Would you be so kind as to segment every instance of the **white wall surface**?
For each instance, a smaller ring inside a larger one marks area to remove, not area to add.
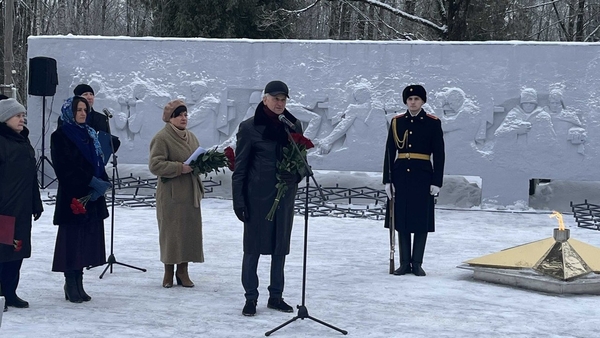
[[[57,59],[59,83],[55,97],[46,98],[47,139],[55,128],[61,105],[78,83],[89,83],[96,91],[95,109],[109,108],[115,116],[111,121],[112,132],[122,138],[119,163],[147,163],[149,141],[162,126],[162,108],[169,99],[182,98],[188,103],[191,117],[189,127],[198,137],[203,147],[230,143],[238,124],[252,112],[264,85],[274,79],[285,81],[290,89],[289,110],[303,121],[307,132],[318,146],[308,154],[314,169],[365,171],[381,171],[384,144],[390,119],[405,109],[401,96],[402,88],[411,83],[421,83],[428,91],[427,110],[442,119],[447,153],[446,174],[481,176],[483,203],[505,205],[528,204],[528,179],[599,180],[600,43],[555,43],[487,42],[482,43],[257,40],[179,39],[71,36],[29,37],[28,57],[45,56]],[[28,119],[32,140],[40,152],[42,97],[30,96],[28,100]],[[531,114],[514,108],[537,99]],[[49,156],[48,140],[45,153]]]

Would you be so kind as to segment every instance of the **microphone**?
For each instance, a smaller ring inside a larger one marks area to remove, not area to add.
[[[283,115],[285,114],[280,114],[278,117],[279,121],[283,122],[286,125],[293,130],[295,130],[295,124],[293,123],[288,119]]]
[[[105,108],[101,111],[109,118],[112,118],[113,116],[107,108]]]

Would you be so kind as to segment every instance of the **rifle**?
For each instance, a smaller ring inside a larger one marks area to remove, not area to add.
[[[395,219],[394,214],[395,198],[393,188],[392,188],[392,198],[388,200],[388,213],[389,217],[388,221],[390,242],[390,247],[389,270],[389,274],[393,274],[395,270]],[[388,160],[388,169],[389,181],[391,185],[393,187],[392,174],[393,162],[390,157],[389,151],[386,149]]]
[[[395,270],[395,227],[394,210],[394,206],[395,198],[392,194],[392,199],[388,201],[389,221],[389,225],[390,247],[390,255],[389,274],[393,274]]]

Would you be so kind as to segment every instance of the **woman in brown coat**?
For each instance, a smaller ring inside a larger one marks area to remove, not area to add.
[[[199,146],[198,140],[194,134],[186,129],[188,121],[187,109],[183,100],[172,100],[164,107],[163,120],[167,125],[153,137],[150,147],[149,170],[159,178],[156,195],[156,206],[159,231],[160,259],[164,264],[165,270],[162,287],[169,288],[173,286],[174,265],[177,264],[176,280],[178,285],[189,287],[195,286],[188,276],[188,262],[204,262],[202,238],[202,220],[200,204],[204,191],[201,178],[192,174],[192,168],[184,163]]]

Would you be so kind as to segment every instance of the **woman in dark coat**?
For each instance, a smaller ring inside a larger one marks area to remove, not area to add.
[[[244,223],[243,249],[244,253],[242,268],[242,283],[245,290],[246,303],[242,311],[245,316],[255,315],[258,296],[258,285],[257,266],[260,255],[271,255],[271,277],[269,291],[268,307],[285,312],[292,312],[292,308],[283,301],[284,273],[285,256],[289,254],[291,234],[294,214],[294,201],[300,176],[288,177],[277,172],[276,164],[282,157],[282,149],[290,143],[283,124],[277,117],[282,114],[294,124],[296,132],[302,133],[300,122],[285,109],[288,92],[287,85],[280,81],[271,81],[265,88],[263,100],[256,109],[255,115],[241,123],[237,135],[235,170],[232,176],[233,207],[238,219]],[[288,190],[280,201],[272,222],[266,219],[277,194],[277,173],[288,183]]]
[[[61,109],[62,124],[51,136],[51,155],[58,182],[57,199],[54,216],[54,224],[59,225],[55,248],[52,271],[65,273],[65,299],[77,303],[92,299],[83,288],[82,280],[83,268],[100,266],[106,263],[106,259],[103,220],[109,216],[104,194],[110,186],[104,166],[101,148],[94,130],[85,123],[89,107],[86,99],[76,96],[66,100]],[[71,209],[75,198],[79,199],[85,207],[85,214]]]
[[[21,266],[24,258],[29,258],[31,254],[31,241],[32,215],[36,221],[43,211],[37,179],[35,153],[28,139],[29,130],[25,127],[25,108],[14,99],[0,100],[0,214],[5,219],[14,217],[14,239],[12,244],[0,244],[0,289],[5,299],[4,312],[10,306],[21,308],[29,308],[29,303],[18,297],[16,291],[19,282]]]

